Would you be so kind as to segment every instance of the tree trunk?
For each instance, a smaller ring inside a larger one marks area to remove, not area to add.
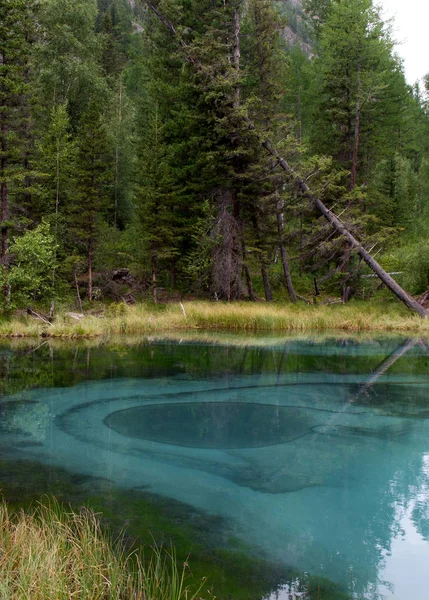
[[[7,237],[8,229],[6,224],[8,215],[8,187],[6,181],[2,181],[1,186],[1,251],[1,262],[5,267],[5,260],[7,249]],[[2,159],[2,166],[6,163],[6,159],[3,161]]]
[[[351,172],[350,189],[352,190],[356,187],[357,167],[358,158],[360,135],[360,126],[361,104],[361,100],[360,96],[361,92],[360,77],[360,58],[358,62],[357,75],[357,88],[356,92],[357,96],[356,101],[355,129],[354,134],[354,140],[352,162]]]
[[[54,237],[55,244],[54,253],[54,265],[52,273],[52,283],[54,289],[55,287],[56,264],[57,254],[58,227],[59,208],[60,190],[60,176],[61,170],[60,163],[60,159],[61,141],[59,135],[56,139],[56,183],[55,206],[55,214]]]
[[[255,296],[251,277],[250,270],[247,264],[247,250],[243,232],[242,227],[241,228],[241,237],[242,245],[243,265],[244,275],[245,273],[246,284],[248,292],[249,300],[253,302],[256,301],[256,296]]]
[[[283,203],[280,199],[277,205],[277,223],[279,238],[280,250],[283,270],[285,281],[289,296],[291,301],[295,303],[297,299],[296,293],[293,284],[290,272],[289,262],[286,248],[283,240],[284,230]]]
[[[359,147],[360,123],[360,110],[361,112],[360,106],[357,106],[357,110],[355,124],[355,133],[353,155],[352,164],[350,185],[350,189],[352,190],[356,187],[357,169],[358,153]]]
[[[261,272],[263,281],[265,297],[267,302],[272,302],[273,300],[273,296],[267,273],[266,266],[265,262],[262,259],[261,264]]]
[[[91,303],[92,302],[93,296],[92,274],[93,260],[93,254],[92,241],[90,241],[88,248],[88,299]]]
[[[260,260],[259,258],[261,272],[264,288],[264,292],[266,301],[273,301],[273,296],[270,284],[266,267],[266,263],[264,258],[264,254],[262,238],[261,231],[259,225],[258,215],[255,206],[253,206],[252,214],[251,218],[255,235],[256,242],[260,252]]]
[[[1,207],[0,209],[1,213],[0,217],[1,223],[1,263],[5,268],[5,258],[7,250],[7,245],[8,229],[6,224],[8,217],[8,187],[6,179],[6,171],[8,166],[7,161],[7,127],[4,115],[2,116],[1,135],[1,149],[2,153],[1,162],[1,175],[2,179],[1,186]]]
[[[240,28],[239,11],[237,5],[234,10],[234,54],[233,58],[234,62],[234,65],[237,70],[237,82],[234,89],[234,104],[235,108],[238,108],[240,104],[240,88],[238,82],[240,66],[240,60],[241,56],[240,49]]]
[[[122,74],[120,79],[119,98],[119,102],[117,114],[116,132],[115,147],[115,166],[114,189],[114,227],[117,228],[118,216],[118,203],[119,181],[119,167],[120,157],[119,152],[122,127],[122,105],[123,89],[123,85]]]
[[[340,235],[344,236],[348,243],[388,288],[394,295],[404,303],[407,307],[416,312],[423,318],[427,318],[428,313],[421,305],[408,295],[364,248],[360,243],[345,227],[338,217],[331,212],[317,196],[313,195],[307,184],[296,174],[285,159],[280,156],[278,152],[271,144],[268,140],[263,140],[262,145],[270,155],[276,158],[277,163],[299,187],[304,197],[311,201],[315,207],[326,219]],[[246,118],[249,128],[254,129],[254,127],[250,120]]]
[[[428,314],[426,310],[416,301],[407,294],[399,285],[362,246],[344,226],[338,218],[323,204],[319,198],[315,197],[311,197],[314,204],[325,218],[332,224],[336,231],[346,238],[349,244],[380,279],[396,297],[402,301],[407,307],[416,312],[423,318],[427,318]],[[307,188],[306,194],[311,196],[310,192]],[[307,187],[303,181],[301,184]]]
[[[9,287],[7,281],[7,261],[6,256],[8,245],[8,229],[7,225],[8,213],[8,186],[6,178],[6,171],[8,166],[7,155],[7,126],[5,117],[3,113],[2,117],[1,132],[1,147],[2,155],[0,163],[1,169],[1,173],[0,208],[1,245],[0,258],[0,263],[3,274],[3,285],[2,292],[4,305],[7,304],[9,293]]]
[[[30,161],[31,155],[31,147],[32,143],[31,136],[31,126],[30,109],[28,96],[26,94],[22,99],[25,107],[24,128],[25,143],[24,162],[23,166],[24,168],[24,194],[25,204],[28,210],[32,209],[31,202],[31,192],[29,191],[31,186],[31,165]],[[25,71],[25,83],[28,87],[30,80],[30,70],[28,66]],[[26,38],[27,44],[28,42],[28,38]]]
[[[251,277],[250,270],[247,264],[244,264],[244,270],[249,299],[250,301],[255,302],[256,300],[256,296],[255,296]]]
[[[152,282],[153,300],[154,304],[158,304],[158,299],[157,280],[156,259],[155,255],[152,255]]]

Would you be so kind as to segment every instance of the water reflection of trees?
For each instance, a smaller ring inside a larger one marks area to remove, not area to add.
[[[161,344],[141,343],[137,346],[89,347],[83,344],[60,347],[47,343],[35,348],[22,347],[12,351],[6,344],[0,350],[0,384],[3,395],[14,394],[33,388],[66,387],[87,380],[100,380],[121,377],[166,378],[183,377],[220,379],[228,387],[228,379],[251,374],[257,387],[257,377],[267,373],[276,374],[278,385],[282,383],[282,375],[289,373],[369,374],[367,384],[351,386],[347,392],[352,404],[369,408],[378,423],[374,435],[369,424],[367,432],[342,425],[329,433],[308,436],[275,458],[246,455],[240,468],[222,465],[217,472],[241,485],[272,495],[317,485],[321,504],[313,508],[314,513],[298,527],[293,538],[284,542],[288,549],[303,564],[314,551],[314,545],[319,544],[327,561],[333,564],[353,565],[354,572],[360,576],[355,589],[367,589],[367,597],[377,597],[376,585],[383,562],[395,536],[401,535],[401,517],[410,508],[414,525],[425,540],[429,541],[429,465],[426,420],[429,415],[425,391],[383,383],[388,374],[425,376],[429,371],[429,355],[420,342],[400,342],[396,349],[392,343],[380,343],[365,356],[365,344],[344,343],[338,346],[338,353],[325,354],[323,347],[315,343],[287,341],[283,346],[255,348],[250,345],[243,347],[225,347],[200,344]],[[220,437],[235,414],[220,411],[213,405],[206,407],[206,420],[200,419],[200,433],[215,422]],[[35,421],[26,404],[9,420],[16,426]],[[274,430],[282,424],[278,414],[267,418],[265,426]],[[323,536],[336,538],[339,548],[330,550],[324,544]],[[313,396],[315,404],[323,401],[324,390],[315,387]],[[398,427],[398,434],[392,444],[392,427]],[[247,425],[252,429],[258,417],[254,415]],[[314,456],[317,456],[319,467],[314,466]],[[390,423],[391,427],[383,430],[383,424]],[[358,481],[365,481],[365,486],[358,486]],[[340,456],[344,464],[338,466]],[[202,461],[198,468],[206,468]]]
[[[331,340],[325,345],[313,340],[296,340],[287,337],[284,344],[261,346],[252,346],[252,338],[246,337],[246,345],[231,345],[227,346],[191,342],[173,343],[142,341],[128,345],[119,341],[105,345],[99,342],[57,342],[53,340],[34,343],[23,342],[2,343],[0,347],[0,388],[3,394],[11,394],[34,387],[66,387],[84,380],[98,380],[115,377],[154,377],[188,375],[205,378],[209,372],[211,377],[225,378],[235,375],[268,372],[279,375],[289,373],[317,373],[362,374],[373,372],[390,353],[395,353],[396,346],[401,347],[402,341],[384,340],[360,342],[356,340]],[[389,366],[389,372],[426,374],[429,369],[429,355],[426,342],[419,340],[415,347],[410,347],[403,359]]]

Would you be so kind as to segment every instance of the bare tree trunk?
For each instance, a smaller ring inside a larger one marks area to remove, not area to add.
[[[305,197],[310,200],[315,207],[332,225],[337,232],[345,237],[350,245],[359,255],[396,297],[398,297],[407,307],[416,312],[423,318],[427,318],[428,313],[419,303],[414,300],[394,281],[378,263],[362,246],[358,240],[347,230],[341,222],[325,205],[320,199],[312,193],[308,186],[294,171],[287,162],[272,145],[268,140],[259,140],[263,148],[274,158],[279,166],[288,176],[292,180],[297,184]],[[154,12],[164,25],[176,36],[177,32],[172,24],[158,9],[153,0],[145,0],[150,9]],[[201,65],[189,54],[187,46],[183,40],[179,39],[179,42],[185,53],[186,58],[197,70],[201,70]],[[255,130],[255,126],[249,118],[243,117],[250,130]]]
[[[173,257],[172,262],[170,269],[171,284],[170,282],[170,284],[172,289],[174,290],[176,287],[176,263],[174,258]]]
[[[312,194],[308,186],[293,170],[285,159],[280,156],[278,152],[267,139],[261,143],[262,145],[270,155],[276,158],[277,163],[299,187],[304,197],[311,201],[315,207],[326,219],[333,226],[336,231],[346,239],[350,247],[356,251],[357,253],[396,297],[402,301],[407,307],[416,312],[423,318],[427,318],[428,314],[426,310],[416,301],[408,295],[363,247],[359,241],[348,231],[338,217],[330,210],[325,205],[318,197]],[[255,127],[247,118],[246,121],[251,129]]]
[[[91,303],[92,302],[93,296],[93,275],[92,271],[93,265],[93,254],[92,239],[89,243],[88,250],[88,299]]]
[[[249,299],[250,301],[254,302],[256,301],[256,297],[254,291],[251,277],[250,270],[247,264],[243,265],[244,270]]]
[[[1,169],[1,176],[2,178],[0,196],[0,215],[1,237],[1,245],[0,262],[3,273],[3,278],[4,282],[2,291],[4,304],[6,305],[9,294],[9,290],[7,282],[7,261],[6,256],[8,245],[8,229],[7,225],[8,215],[8,185],[6,179],[6,171],[8,166],[7,155],[7,126],[5,117],[3,113],[2,117],[1,130],[1,150],[2,154],[0,163]]]
[[[58,227],[59,208],[60,192],[60,175],[61,171],[60,166],[60,161],[61,141],[59,137],[57,137],[56,142],[56,183],[55,206],[55,214],[54,237],[55,244],[54,253],[54,264],[52,274],[52,281],[53,289],[55,286],[56,265],[57,253]]]
[[[31,182],[31,165],[30,161],[31,153],[31,126],[29,100],[26,94],[22,99],[25,108],[24,127],[25,145],[24,160],[23,164],[25,176],[24,177],[24,193],[25,203],[29,210],[31,206],[31,194],[30,190]],[[30,70],[28,66],[25,71],[25,82],[27,86],[30,81]],[[27,35],[26,37],[27,44],[29,41]]]
[[[273,300],[273,296],[267,272],[266,265],[264,260],[261,260],[261,273],[263,281],[265,297],[267,302],[272,302]]]
[[[253,302],[257,300],[254,292],[251,275],[249,267],[247,263],[247,253],[246,242],[245,244],[242,228],[241,229],[242,255],[243,257],[243,268],[245,276],[249,299]]]
[[[360,59],[358,60],[357,77],[357,88],[356,92],[357,96],[356,101],[355,129],[354,134],[354,141],[352,163],[351,173],[350,188],[352,191],[356,185],[357,167],[360,137],[360,127],[361,105],[361,100],[360,93],[361,95],[360,72]]]
[[[8,187],[6,179],[6,171],[8,166],[7,161],[7,127],[4,115],[2,118],[1,133],[1,149],[2,153],[1,162],[1,174],[2,178],[1,187],[1,213],[0,217],[1,221],[1,262],[5,267],[5,258],[7,250],[7,245],[8,229],[6,224],[8,217]]]
[[[273,296],[270,284],[264,256],[263,243],[261,232],[259,225],[258,213],[255,206],[253,205],[252,210],[251,218],[253,226],[257,247],[259,248],[260,254],[259,260],[261,273],[264,287],[264,293],[266,301],[273,301]]]
[[[241,52],[240,51],[240,26],[239,13],[238,6],[235,6],[234,11],[234,56],[233,56],[235,68],[237,69],[237,80],[239,76]],[[240,88],[237,81],[237,83],[234,89],[234,105],[237,109],[240,104]]]
[[[1,256],[2,264],[5,264],[5,258],[7,250],[7,235],[8,229],[6,224],[8,215],[8,189],[7,182],[3,181],[1,185],[1,225],[2,223],[1,232]],[[6,164],[6,160],[2,161],[2,166]]]
[[[75,270],[74,276],[75,274],[75,282],[77,297],[81,313],[83,313],[82,303],[80,294],[79,287],[76,270]]]
[[[122,108],[123,86],[122,75],[120,81],[119,98],[119,102],[117,114],[116,141],[115,139],[115,168],[114,191],[114,224],[115,228],[117,227],[118,211],[118,203],[119,181],[119,153],[120,141],[122,126]]]
[[[153,253],[152,258],[152,287],[154,305],[158,303],[158,299],[157,280],[156,257]]]
[[[239,210],[232,190],[223,188],[217,191],[216,198],[218,206],[218,213],[211,234],[215,241],[212,254],[212,291],[229,301],[240,298],[243,291],[241,276],[243,264],[242,256],[243,240],[241,225],[237,217]]]
[[[283,205],[283,201],[279,200],[277,204],[277,223],[279,238],[280,249],[282,264],[283,271],[286,285],[291,302],[296,302],[297,298],[295,290],[293,284],[290,272],[289,262],[287,252],[284,242],[283,235],[284,237],[284,226]]]

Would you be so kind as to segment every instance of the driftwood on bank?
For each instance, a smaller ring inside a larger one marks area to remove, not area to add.
[[[380,265],[344,225],[340,219],[325,205],[319,197],[313,194],[306,182],[302,179],[279,153],[269,140],[260,139],[261,146],[274,158],[276,163],[286,174],[289,180],[294,182],[303,196],[310,201],[313,205],[333,227],[339,235],[345,238],[351,249],[355,251],[390,291],[410,309],[426,319],[429,313],[400,286]],[[185,53],[185,59],[193,65],[197,70],[201,71],[202,67],[189,52],[187,44],[181,39],[175,27],[159,9],[154,0],[143,0],[167,29],[176,37]],[[242,116],[250,130],[256,131],[256,127],[248,117]]]
[[[75,320],[79,320],[78,321],[85,317],[86,316],[82,313],[70,312],[66,312],[64,317],[68,317]]]
[[[425,304],[425,303],[429,302],[429,290],[428,290],[418,299],[419,303],[424,306]]]
[[[46,324],[51,326],[52,327],[53,325],[46,317],[40,314],[28,307],[27,309],[27,313],[31,316],[40,320]]]

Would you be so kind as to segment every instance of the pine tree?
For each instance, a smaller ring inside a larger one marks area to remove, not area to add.
[[[248,96],[248,109],[252,119],[262,134],[269,131],[271,139],[277,139],[285,134],[285,115],[281,115],[282,84],[287,76],[287,68],[286,55],[281,43],[279,33],[283,24],[278,13],[269,0],[249,0],[247,10],[245,55],[246,73],[244,89]],[[292,282],[284,235],[284,202],[279,191],[281,187],[281,179],[268,158],[261,152],[255,159],[251,168],[253,180],[249,188],[247,206],[250,211],[250,222],[253,227],[253,245],[258,251],[261,273],[266,300],[272,300],[273,296],[268,276],[269,266],[274,254],[274,250],[279,244],[286,287],[292,301],[296,301],[296,295]],[[271,177],[262,176],[267,171],[272,173]]]
[[[242,159],[252,151],[250,143],[246,146],[247,129],[237,114],[236,100],[240,75],[234,61],[234,5],[218,2],[215,6],[210,3],[184,5],[180,23],[190,32],[187,42],[193,59],[201,66],[196,76],[192,69],[184,69],[177,53],[177,41],[155,23],[152,35],[152,58],[151,62],[155,75],[149,94],[149,107],[141,112],[151,117],[141,129],[148,133],[144,142],[147,168],[141,171],[141,195],[144,234],[156,244],[156,256],[167,262],[172,275],[177,267],[175,255],[186,256],[195,244],[193,236],[194,226],[208,198],[214,207],[215,219],[209,235],[212,241],[211,289],[223,298],[231,299],[241,296],[243,287],[241,280],[242,258],[242,240],[238,194],[243,168]],[[161,204],[156,201],[165,217],[151,222],[147,219],[152,212],[148,207],[154,198],[163,199]],[[166,248],[167,240],[175,238],[169,252]],[[159,175],[154,177],[154,165]]]
[[[69,118],[66,104],[60,104],[52,109],[50,122],[43,132],[43,138],[37,143],[38,155],[39,181],[38,208],[39,218],[51,223],[51,230],[54,236],[55,254],[55,266],[57,262],[57,249],[63,250],[64,244],[59,242],[64,239],[64,220],[66,208],[71,200],[74,191],[73,178],[76,156],[76,145],[72,139]],[[53,284],[55,284],[55,269],[53,275]]]
[[[243,81],[243,69],[240,42],[240,11],[243,7],[242,2],[209,3],[204,9],[206,28],[194,42],[191,50],[201,66],[196,82],[199,98],[200,118],[205,125],[203,149],[205,153],[205,167],[203,174],[214,204],[213,240],[218,240],[213,247],[212,274],[212,291],[229,301],[240,297],[244,290],[242,275],[243,269],[249,298],[254,299],[253,288],[247,258],[245,231],[245,201],[242,195],[250,174],[249,169],[257,162],[260,152],[255,136],[247,127],[242,115],[246,100],[242,95]]]
[[[107,97],[107,87],[102,71],[101,64],[103,45],[103,37],[95,31],[97,12],[96,0],[76,0],[72,2],[65,0],[45,0],[40,11],[40,29],[39,42],[36,55],[38,108],[37,115],[40,126],[49,123],[52,108],[66,103],[72,129],[76,131],[80,118],[94,94]]]
[[[29,175],[30,120],[29,109],[29,60],[30,48],[33,38],[35,1],[19,0],[4,0],[0,7],[0,226],[1,232],[0,261],[3,267],[3,282],[7,281],[7,251],[11,227],[17,227],[16,219],[22,217],[24,209],[23,202],[26,192],[28,193]],[[6,299],[7,289],[6,283],[3,290],[4,299]]]
[[[103,221],[112,185],[113,162],[106,132],[103,112],[98,99],[93,97],[80,121],[76,143],[77,149],[75,175],[75,194],[67,208],[70,235],[69,244],[84,254],[88,273],[88,298],[90,302],[93,298],[93,266],[100,223]]]
[[[332,3],[320,34],[319,58],[314,62],[314,93],[315,97],[313,143],[316,150],[334,157],[339,165],[350,170],[349,186],[352,190],[367,172],[368,167],[376,162],[373,155],[380,147],[376,132],[386,129],[385,115],[392,113],[392,97],[387,91],[392,86],[388,75],[395,71],[395,63],[391,56],[392,44],[381,20],[371,0],[337,0]]]

